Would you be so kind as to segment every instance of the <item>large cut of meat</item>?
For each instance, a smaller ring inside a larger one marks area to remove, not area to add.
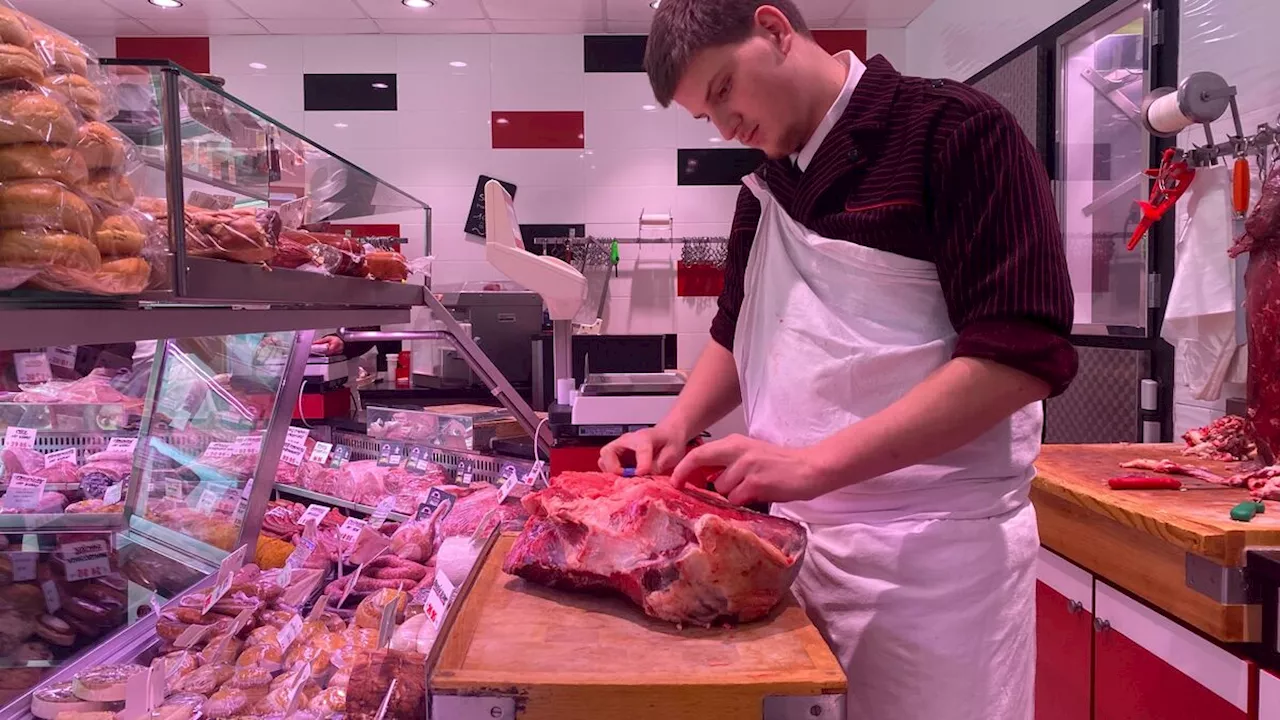
[[[1234,415],[1227,415],[1213,421],[1208,425],[1187,431],[1182,437],[1187,446],[1181,451],[1185,455],[1191,455],[1211,460],[1234,461],[1251,459],[1257,450],[1248,435],[1247,423],[1244,418]]]
[[[1206,469],[1197,466],[1180,464],[1167,460],[1136,459],[1131,461],[1123,462],[1120,466],[1127,469],[1138,469],[1168,474],[1190,476],[1214,484],[1234,486],[1243,486],[1244,482],[1236,476],[1225,478]]]
[[[691,487],[678,489],[661,477],[628,479],[600,473],[565,473],[554,477],[547,489],[526,496],[522,501],[531,516],[504,563],[504,571],[537,583],[569,590],[621,593],[641,607],[647,615],[667,621],[707,626],[720,621],[746,622],[763,617],[783,598],[794,578],[807,543],[804,528],[788,520],[752,512],[730,504],[717,495]]]

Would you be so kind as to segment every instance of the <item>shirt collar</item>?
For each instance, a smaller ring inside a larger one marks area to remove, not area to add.
[[[843,87],[835,100],[809,139],[798,152],[791,155],[792,160],[801,172],[806,170],[820,146],[847,108],[854,91],[866,70],[866,66],[848,49],[834,55],[849,67]]]

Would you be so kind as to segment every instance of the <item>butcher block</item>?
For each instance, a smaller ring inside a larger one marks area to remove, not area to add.
[[[1106,482],[1110,477],[1161,474],[1120,468],[1121,463],[1136,459],[1167,459],[1204,468],[1223,476],[1234,474],[1237,465],[1180,455],[1181,444],[1111,444],[1107,445],[1044,445],[1030,495],[1037,511],[1042,545],[1210,636],[1224,642],[1253,642],[1261,639],[1261,606],[1248,603],[1239,587],[1246,546],[1280,546],[1280,503],[1266,502],[1267,510],[1246,523],[1230,519],[1230,509],[1250,497],[1244,488],[1214,488],[1190,490],[1112,490]],[[1183,477],[1187,487],[1206,487],[1206,483]]]
[[[502,572],[502,562],[515,537],[504,534],[492,548],[448,628],[430,679],[433,717],[447,717],[450,708],[477,709],[483,717],[518,717],[522,720],[651,719],[740,719],[782,717],[827,718],[844,717],[840,709],[847,679],[820,635],[791,595],[765,619],[735,627],[683,628],[650,618],[625,600],[549,589]],[[483,698],[504,701],[485,709]]]

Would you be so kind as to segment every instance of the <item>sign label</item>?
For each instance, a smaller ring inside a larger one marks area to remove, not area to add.
[[[455,591],[454,586],[444,572],[437,572],[424,605],[424,612],[435,628],[439,630],[444,618],[447,607]]]
[[[67,369],[74,369],[76,360],[77,350],[77,346],[53,346],[46,349],[45,353],[51,366]]]
[[[323,518],[329,513],[329,507],[314,503],[309,505],[298,521],[299,525],[305,526],[311,523],[318,525]]]
[[[231,443],[221,442],[211,442],[206,448],[202,454],[202,459],[207,460],[213,460],[230,458],[236,454],[235,445]]]
[[[451,511],[453,505],[456,500],[455,496],[439,487],[434,487],[430,489],[427,499],[419,506],[414,520],[424,520],[430,517],[435,510],[442,504],[447,503],[448,507],[441,511],[441,520]]]
[[[165,479],[165,497],[169,499],[182,501],[185,497],[183,484],[181,480],[175,478]]]
[[[366,525],[366,521],[358,518],[350,517],[343,522],[339,529],[339,540],[342,545],[350,546],[353,545],[360,534],[361,529]]]
[[[40,498],[44,491],[46,481],[34,476],[19,474],[15,474],[10,477],[7,491],[3,498],[3,508],[20,511],[35,509],[38,505]]]
[[[196,508],[200,512],[207,515],[212,513],[217,506],[219,501],[222,497],[223,493],[217,490],[206,489],[201,492]]]
[[[61,608],[60,596],[56,584],[51,580],[47,580],[40,583],[40,585],[44,598],[47,611],[51,614],[58,612]]]
[[[234,455],[253,454],[258,454],[262,439],[261,436],[253,435],[255,436],[238,436],[232,446]]]
[[[6,428],[4,446],[7,448],[23,448],[34,449],[37,432],[35,428],[24,428],[11,426]]]
[[[380,445],[380,451],[377,466],[382,467],[392,467],[399,466],[403,459],[403,445],[399,443],[389,442],[385,442]]]
[[[110,452],[115,452],[134,453],[139,439],[135,437],[114,437],[109,440],[106,450]]]
[[[309,429],[292,427],[288,428],[285,442],[281,452],[281,461],[296,467],[301,464],[306,450],[306,441],[309,436]]]
[[[518,471],[514,465],[510,464],[503,465],[501,478],[503,479],[499,494],[499,503],[504,502],[508,497],[512,495],[520,481],[520,476]]]
[[[38,557],[39,553],[29,552],[13,552],[8,554],[10,559],[12,570],[12,578],[14,582],[22,582],[36,579],[37,565]]]
[[[277,638],[282,651],[287,652],[302,630],[302,618],[298,615],[294,615],[279,631]]]
[[[110,486],[105,492],[103,500],[105,505],[113,505],[121,502],[123,494],[123,484],[119,483]]]
[[[49,360],[45,352],[36,352],[14,353],[14,360],[17,379],[20,384],[30,384],[50,382],[52,375]]]
[[[44,456],[45,464],[45,468],[49,468],[58,463],[63,462],[68,462],[73,465],[77,465],[77,452],[75,448],[67,448],[59,451],[49,453]]]
[[[59,548],[63,558],[67,580],[73,582],[100,577],[110,574],[111,570],[109,554],[110,549],[107,542],[100,540],[66,543]]]
[[[317,442],[313,448],[309,458],[310,461],[324,465],[328,460],[333,446],[331,443]]]
[[[388,496],[380,500],[368,522],[368,528],[376,530],[383,525],[394,508],[395,500],[395,496]]]
[[[247,550],[247,545],[243,545],[225,558],[220,565],[217,579],[213,588],[205,599],[202,608],[202,613],[207,614],[211,609],[225,594],[229,590],[234,575],[242,566]]]

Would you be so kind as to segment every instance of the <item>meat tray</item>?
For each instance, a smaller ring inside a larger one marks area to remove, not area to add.
[[[561,592],[537,586],[501,571],[502,562],[513,544],[514,535],[503,535],[485,559],[474,585],[446,629],[429,685],[433,716],[446,717],[449,709],[482,698],[492,698],[495,708],[518,707],[521,720],[609,718],[619,720],[662,717],[667,719],[766,718],[765,707],[794,699],[821,710],[837,708],[846,690],[846,678],[832,653],[798,604],[790,596],[764,620],[735,627],[683,628],[649,618],[623,600]]]

